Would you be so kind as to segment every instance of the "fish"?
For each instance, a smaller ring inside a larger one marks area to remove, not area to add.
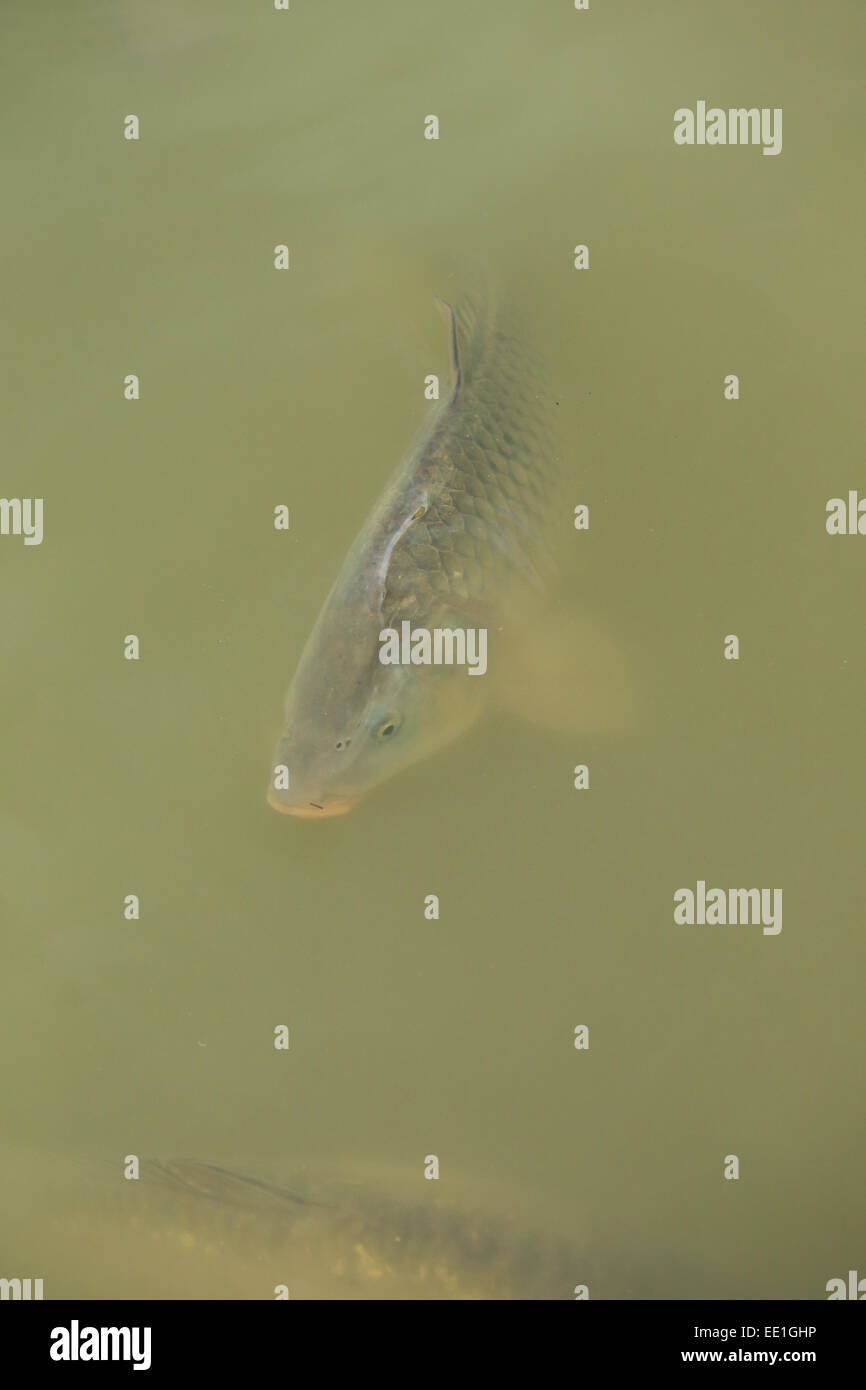
[[[506,651],[516,616],[533,612],[534,597],[545,591],[553,563],[549,538],[558,465],[551,428],[551,405],[543,360],[511,298],[483,286],[470,288],[457,304],[436,300],[448,328],[453,383],[353,542],[304,648],[285,701],[284,721],[273,759],[267,799],[274,809],[298,817],[318,820],[346,814],[368,791],[454,740],[475,723],[495,689],[507,684]],[[489,634],[488,669],[473,679],[468,670],[446,664],[385,664],[379,659],[383,632],[402,632],[405,624],[432,633],[459,630]]]
[[[716,1288],[702,1289],[687,1265],[681,1272],[671,1250],[605,1249],[587,1235],[564,1238],[559,1220],[522,1216],[520,1195],[489,1182],[481,1186],[458,1177],[427,1183],[419,1171],[296,1163],[263,1169],[256,1163],[142,1157],[136,1179],[125,1177],[125,1160],[8,1150],[0,1152],[0,1240],[6,1277],[39,1278],[44,1299],[219,1299],[379,1301],[573,1300],[584,1287],[592,1298],[715,1297]]]
[[[136,1179],[127,1179],[122,1161],[8,1151],[0,1155],[0,1236],[6,1275],[39,1276],[47,1299],[273,1299],[281,1288],[291,1300],[382,1300],[569,1299],[576,1284],[597,1272],[590,1254],[578,1255],[547,1223],[525,1225],[512,1215],[511,1195],[500,1205],[454,1178],[443,1195],[419,1174],[300,1164],[274,1168],[195,1159],[141,1158]]]

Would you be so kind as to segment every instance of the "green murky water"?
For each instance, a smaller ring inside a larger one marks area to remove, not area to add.
[[[44,542],[0,535],[3,707],[2,827],[4,1210],[17,1209],[10,1249],[40,1265],[1,1273],[45,1277],[46,1291],[100,1288],[99,1244],[84,1240],[70,1273],[68,1233],[108,1219],[90,1180],[76,1184],[73,1155],[120,1164],[127,1153],[227,1162],[238,1152],[286,1169],[303,1160],[407,1174],[409,1210],[467,1182],[495,1189],[503,1229],[552,1229],[571,1247],[612,1252],[595,1292],[627,1295],[631,1266],[654,1270],[653,1295],[673,1298],[711,1287],[731,1297],[813,1297],[864,1258],[862,1101],[863,594],[866,538],[826,534],[825,503],[862,488],[860,274],[863,13],[855,4],[772,4],[711,7],[494,3],[238,6],[225,1],[9,3],[3,7],[5,373],[3,497],[44,497]],[[263,797],[284,692],[305,638],[353,537],[425,415],[424,376],[448,371],[447,345],[430,299],[470,256],[518,285],[550,364],[564,474],[562,596],[613,640],[630,665],[636,728],[559,734],[501,714],[381,788],[347,817],[315,826],[275,815]],[[700,102],[784,110],[783,150],[676,146],[672,113]],[[673,894],[697,885],[783,889],[783,927],[674,925]],[[59,1226],[41,1218],[41,1188],[61,1196]],[[124,895],[140,895],[140,920],[124,920]],[[140,637],[140,661],[123,660],[125,635]],[[273,530],[276,505],[290,507],[290,531]],[[590,507],[589,531],[573,530],[576,505]],[[589,766],[589,790],[573,790],[575,765]],[[122,138],[127,115],[140,117],[140,140]],[[273,269],[274,246],[285,243],[291,269]],[[740,660],[723,659],[727,635],[740,637]],[[140,377],[140,400],[123,399],[129,373]],[[438,1184],[423,1180],[429,1154],[440,1159]],[[577,244],[589,246],[589,269],[572,268]],[[291,1030],[288,1052],[272,1045],[279,1024]]]

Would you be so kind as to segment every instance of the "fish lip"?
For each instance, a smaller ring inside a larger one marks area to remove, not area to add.
[[[355,799],[347,797],[337,797],[321,804],[317,803],[289,804],[279,800],[273,792],[269,792],[267,798],[268,804],[274,809],[283,814],[292,815],[299,818],[316,820],[338,816],[348,813],[355,804]]]

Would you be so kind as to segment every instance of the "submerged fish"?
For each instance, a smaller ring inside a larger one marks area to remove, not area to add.
[[[439,300],[450,329],[454,387],[389,485],[355,541],[308,640],[286,700],[284,725],[274,758],[268,801],[279,811],[313,818],[342,814],[371,788],[447,743],[471,725],[504,673],[501,639],[512,615],[527,608],[524,597],[542,589],[555,464],[548,428],[550,412],[542,388],[543,378],[513,312],[484,294],[471,293],[455,308]],[[489,669],[475,679],[455,665],[381,664],[379,647],[383,630],[401,631],[403,623],[415,630],[482,630],[489,635]]]
[[[528,1299],[573,1297],[574,1284],[594,1269],[592,1262],[575,1257],[554,1235],[524,1229],[510,1217],[458,1197],[440,1196],[437,1184],[403,1174],[379,1177],[301,1168],[287,1174],[265,1174],[197,1161],[142,1161],[138,1179],[125,1180],[121,1164],[26,1155],[5,1155],[0,1203],[0,1245],[10,1274],[36,1272],[43,1281],[45,1298],[272,1299],[284,1288],[291,1299],[375,1300]]]
[[[298,1300],[572,1300],[586,1287],[591,1298],[666,1298],[719,1296],[718,1286],[665,1250],[601,1251],[596,1241],[564,1239],[548,1217],[539,1226],[515,1216],[523,1197],[485,1184],[483,1194],[458,1179],[428,1183],[419,1172],[322,1171],[306,1167],[271,1174],[197,1161],[141,1161],[139,1178],[127,1181],[121,1164],[44,1153],[0,1152],[0,1244],[6,1277],[40,1277],[45,1299],[273,1299],[281,1295]]]

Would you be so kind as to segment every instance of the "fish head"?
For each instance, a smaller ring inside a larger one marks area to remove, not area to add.
[[[276,810],[304,818],[325,818],[347,813],[367,792],[460,735],[481,712],[483,680],[469,678],[465,670],[382,664],[379,659],[379,621],[347,624],[344,609],[339,630],[331,630],[328,621],[320,622],[307,644],[286,701],[284,725],[275,751],[268,801]],[[288,771],[288,787],[282,788],[275,774],[280,767]]]

